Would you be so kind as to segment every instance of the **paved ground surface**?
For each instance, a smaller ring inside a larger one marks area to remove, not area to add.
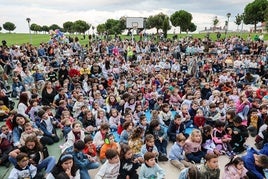
[[[177,179],[178,177],[179,171],[173,166],[168,162],[160,162],[159,165],[165,170],[166,174],[166,179]],[[57,159],[60,155],[60,152],[59,145],[63,143],[63,142],[62,138],[61,141],[58,143],[48,147],[49,151],[49,154],[56,157]],[[0,179],[7,179],[10,172],[12,168],[12,166],[8,167],[10,168],[3,167],[5,166],[0,166]],[[221,171],[221,177],[223,174],[224,165],[229,162],[229,158],[226,156],[220,156],[219,159],[219,164]],[[252,146],[254,146],[254,138],[250,137],[247,140],[246,144]],[[98,169],[94,169],[96,170],[90,170],[89,172],[91,177],[94,179],[95,174],[97,173]],[[169,143],[168,148],[168,153],[169,151],[169,150],[172,145],[173,144]],[[0,123],[1,125],[4,123]],[[242,153],[241,155],[243,155]]]

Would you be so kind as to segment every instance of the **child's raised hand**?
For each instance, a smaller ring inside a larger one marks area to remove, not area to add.
[[[71,173],[71,169],[67,168],[69,169],[66,169],[65,173],[70,177],[72,176]]]

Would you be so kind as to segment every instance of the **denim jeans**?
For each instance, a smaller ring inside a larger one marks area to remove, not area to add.
[[[250,108],[249,105],[245,105],[242,111],[237,114],[240,118],[241,117],[242,120],[247,120],[248,113]]]
[[[37,170],[40,171],[44,168],[45,168],[45,170],[46,174],[50,173],[55,165],[56,164],[56,160],[54,156],[50,156],[41,161],[41,163],[37,165]],[[15,166],[17,165],[17,162],[15,158],[11,157],[9,157],[9,161]]]
[[[56,160],[54,156],[50,156],[41,161],[41,163],[37,165],[37,170],[39,171],[43,169],[44,167],[45,169],[46,174],[50,173],[55,165],[56,164]]]
[[[99,163],[97,162],[89,162],[85,167],[81,168],[80,169],[80,179],[91,179],[91,178],[88,172],[89,169],[95,169],[99,167]]]

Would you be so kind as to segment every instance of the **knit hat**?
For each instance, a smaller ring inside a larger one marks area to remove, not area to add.
[[[40,109],[37,114],[38,116],[38,117],[42,118],[45,113],[46,112],[42,109]]]

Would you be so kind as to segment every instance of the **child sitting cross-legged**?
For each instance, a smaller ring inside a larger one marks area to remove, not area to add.
[[[185,159],[183,148],[185,144],[186,138],[182,133],[176,135],[176,141],[171,148],[169,155],[170,163],[176,167],[180,171],[184,169],[186,167],[191,167],[193,164],[189,162],[188,163]]]
[[[218,120],[215,123],[215,128],[213,129],[212,136],[212,140],[213,140],[215,144],[217,149],[222,153],[225,153],[230,157],[234,156],[236,154],[233,151],[231,145],[230,147],[231,136],[227,134],[226,135],[225,128],[225,122]]]
[[[202,139],[201,135],[201,131],[197,129],[194,129],[191,134],[188,138],[185,143],[184,149],[186,157],[190,162],[199,163],[201,162],[201,160],[204,156],[204,154],[202,150],[201,149]]]

